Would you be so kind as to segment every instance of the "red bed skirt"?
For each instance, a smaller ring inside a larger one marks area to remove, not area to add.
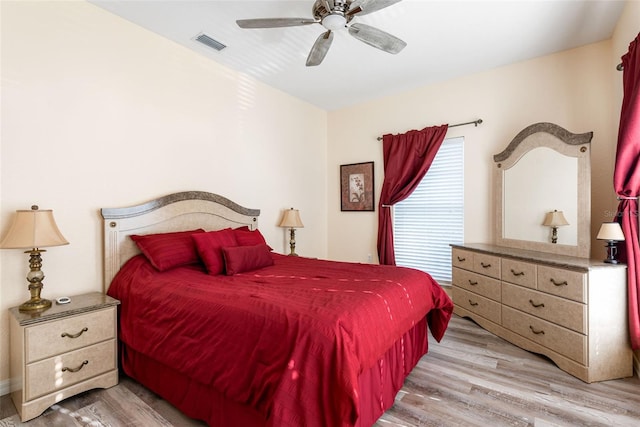
[[[130,349],[121,342],[122,368],[126,374],[156,393],[180,410],[189,417],[203,420],[213,427],[247,427],[270,426],[265,416],[252,408],[225,398],[220,392],[180,374],[175,370]],[[383,413],[393,405],[396,394],[402,387],[404,380],[428,349],[426,317],[406,333],[379,359],[375,365],[361,373],[359,379],[360,414],[355,427],[371,427]]]

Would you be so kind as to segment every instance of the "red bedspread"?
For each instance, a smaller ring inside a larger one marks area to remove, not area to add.
[[[142,255],[132,258],[121,270],[111,285],[108,294],[120,300],[120,339],[131,348],[181,372],[185,375],[222,392],[231,399],[257,408],[273,426],[346,426],[355,424],[359,409],[358,375],[373,364],[405,332],[426,316],[432,334],[438,342],[443,336],[453,309],[453,304],[441,287],[427,274],[411,269],[385,266],[334,262],[273,254],[275,265],[234,276],[209,276],[198,266],[176,268],[159,274]]]

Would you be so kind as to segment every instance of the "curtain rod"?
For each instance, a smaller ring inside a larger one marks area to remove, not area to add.
[[[476,119],[478,120],[468,122],[450,125],[448,126],[449,128],[473,124],[474,124],[476,128],[479,124],[483,123],[483,120],[481,119]],[[383,138],[381,137],[377,137],[378,142],[379,141],[382,141]]]

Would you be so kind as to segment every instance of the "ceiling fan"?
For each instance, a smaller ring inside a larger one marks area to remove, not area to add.
[[[350,35],[371,46],[392,54],[397,54],[406,46],[406,42],[392,35],[374,27],[360,23],[355,23],[348,25],[356,16],[362,16],[382,9],[397,3],[402,0],[315,0],[312,9],[313,18],[264,18],[236,20],[237,25],[244,29],[273,28],[321,24],[327,31],[320,35],[312,47],[306,62],[306,66],[317,66],[324,60],[333,40],[334,32],[347,28]]]

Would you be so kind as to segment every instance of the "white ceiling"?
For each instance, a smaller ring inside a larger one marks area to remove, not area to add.
[[[313,0],[280,1],[112,0],[88,0],[94,4],[164,37],[168,38],[213,60],[326,110],[333,110],[433,83],[608,39],[612,34],[624,6],[624,0],[466,0],[406,0],[368,15],[355,17],[352,23],[360,22],[374,26],[406,41],[409,45],[397,55],[392,55],[369,46],[352,37],[345,31],[337,32],[330,50],[322,64],[316,67],[305,67],[305,61],[311,47],[324,28],[318,24],[296,27],[265,29],[240,29],[234,22],[238,19],[281,17],[312,18]],[[195,41],[194,37],[203,32],[228,47],[219,52]]]

